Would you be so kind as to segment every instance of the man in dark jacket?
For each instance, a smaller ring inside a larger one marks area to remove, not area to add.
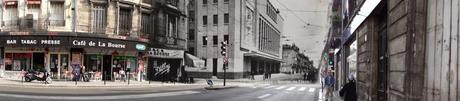
[[[357,97],[356,88],[355,78],[353,74],[352,73],[349,77],[349,82],[343,86],[343,87],[339,92],[340,96],[343,97],[344,97],[344,101],[357,101]]]

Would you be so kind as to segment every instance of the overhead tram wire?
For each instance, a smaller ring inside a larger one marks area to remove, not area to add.
[[[320,27],[324,27],[322,26],[316,25],[312,25],[308,23],[300,17],[295,13],[294,12],[294,11],[288,8],[288,7],[278,0],[275,0],[288,11],[292,14],[298,19],[302,21],[305,25],[306,26],[311,26]]]

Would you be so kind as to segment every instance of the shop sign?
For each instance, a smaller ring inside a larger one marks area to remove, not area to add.
[[[183,58],[184,56],[184,51],[182,50],[172,50],[166,49],[154,48],[150,48],[150,50],[148,52],[148,56],[156,58]]]
[[[146,48],[147,47],[143,44],[136,44],[136,49],[139,50],[144,51]]]
[[[61,43],[61,41],[59,40],[39,40],[29,39],[31,40],[25,39],[20,40],[12,39],[8,39],[10,40],[6,40],[6,44],[9,45],[60,45]]]
[[[96,41],[80,40],[73,40],[72,43],[72,45],[77,46],[82,46],[97,47],[102,47],[106,48],[104,47],[111,48],[118,48],[123,49],[127,47],[125,46],[127,45],[123,44],[108,42]]]

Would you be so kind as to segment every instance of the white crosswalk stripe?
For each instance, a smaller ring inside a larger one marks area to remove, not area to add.
[[[290,91],[295,89],[297,87],[291,87],[287,89],[286,90]]]
[[[315,88],[311,88],[307,91],[312,92],[316,91],[315,90]]]
[[[306,89],[306,87],[301,87],[301,88],[297,90],[299,91],[305,91]]]
[[[263,88],[267,89],[272,88],[277,86],[268,86]]]
[[[275,89],[282,89],[286,87],[287,86],[282,86],[277,88]]]

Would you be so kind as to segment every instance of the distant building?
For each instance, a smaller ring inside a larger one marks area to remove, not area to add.
[[[287,44],[283,45],[283,55],[282,59],[283,61],[280,70],[280,72],[290,74],[303,73],[308,71],[309,70],[313,69],[313,64],[311,60],[310,62],[310,59],[302,53],[299,52],[299,48],[295,45],[285,45]]]
[[[228,41],[229,45],[227,54],[229,58],[229,68],[227,71],[228,78],[241,78],[249,76],[251,74],[261,74],[269,72],[278,72],[281,61],[281,43],[280,39],[282,35],[283,18],[279,15],[279,11],[267,0],[191,0],[193,5],[189,6],[189,14],[190,18],[189,29],[189,44],[187,52],[195,55],[206,61],[206,67],[211,71],[201,74],[209,76],[216,76],[219,78],[223,78],[223,57],[220,53],[220,42],[224,41]]]

